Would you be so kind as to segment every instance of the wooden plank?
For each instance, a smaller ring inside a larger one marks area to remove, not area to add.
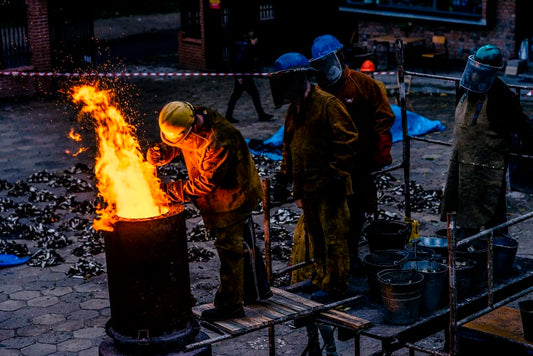
[[[351,315],[350,314],[333,309],[325,311],[319,313],[319,318],[325,321],[331,321],[344,326],[351,329],[358,330],[370,327],[372,323],[370,321]]]
[[[236,336],[298,318],[307,316],[312,314],[327,307],[321,304],[277,288],[272,288],[274,295],[267,300],[259,303],[245,306],[245,317],[207,323],[219,329],[223,332]],[[331,320],[335,319],[345,325],[358,329],[364,324],[364,320],[354,317],[350,318],[345,316],[341,318],[338,311],[330,316]],[[192,307],[194,315],[199,319],[203,310],[213,308],[213,302]]]
[[[524,343],[528,343],[523,337],[523,332],[521,319],[519,310],[510,307],[502,306],[469,322],[464,324],[463,327],[483,332],[490,335],[494,335]]]

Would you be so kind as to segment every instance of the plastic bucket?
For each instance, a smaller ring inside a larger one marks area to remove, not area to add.
[[[501,237],[493,240],[493,269],[495,277],[499,277],[499,278],[508,276],[511,273],[513,264],[515,259],[518,247],[518,241],[512,238],[508,237]]]
[[[436,310],[439,306],[443,290],[447,280],[448,272],[448,267],[441,263],[433,261],[407,261],[401,268],[405,270],[414,270],[423,274],[424,280],[421,298],[421,309],[426,312],[430,312]]]
[[[369,225],[364,231],[367,239],[370,252],[374,252],[382,250],[403,250],[408,241],[410,234],[411,226],[404,222],[398,221],[377,220]]]
[[[519,308],[520,312],[524,335],[524,339],[528,341],[533,342],[533,300],[525,300],[519,302]]]
[[[472,260],[458,257],[456,257],[456,291],[458,300],[465,298],[469,294],[471,282],[476,264],[476,262]],[[448,301],[448,292],[449,290],[447,282],[445,282],[441,298],[444,301]],[[448,266],[447,258],[442,258],[440,259],[436,259],[435,261]],[[449,280],[448,273],[446,273],[446,281]]]
[[[393,270],[384,270],[378,273],[378,279],[380,286],[381,294],[385,310],[384,317],[385,321],[391,324],[400,325],[409,324],[415,322],[418,318],[420,307],[424,278],[423,274],[413,270],[391,269]]]

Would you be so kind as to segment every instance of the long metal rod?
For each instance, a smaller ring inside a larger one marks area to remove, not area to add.
[[[272,274],[271,246],[270,231],[271,233],[270,224],[270,178],[266,178],[262,181],[263,193],[264,194],[263,201],[264,229],[265,250],[266,270],[268,281],[271,286],[273,281]],[[269,355],[274,356],[276,347],[275,342],[275,328],[273,325],[268,327],[269,349]]]
[[[404,56],[403,41],[400,39],[396,39],[396,60],[398,67],[398,74],[399,94],[401,113],[403,140],[403,155],[404,181],[405,187],[404,191],[405,199],[405,218],[410,219],[411,215],[410,178],[410,138],[408,134],[407,112],[406,105],[406,99],[404,75],[404,70],[403,66],[404,62]]]
[[[456,217],[455,213],[447,213],[447,231],[448,253],[449,283],[449,315],[448,335],[450,356],[454,356],[457,351],[456,335],[457,315],[457,301],[456,278],[456,257],[455,253],[457,244],[456,239]]]

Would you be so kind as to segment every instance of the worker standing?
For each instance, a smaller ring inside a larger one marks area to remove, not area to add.
[[[368,76],[343,64],[342,45],[337,38],[328,34],[316,37],[311,48],[312,58],[309,64],[318,71],[317,80],[320,88],[336,96],[346,107],[359,133],[357,153],[351,174],[354,193],[348,200],[351,218],[351,236],[349,240],[349,247],[352,273],[361,272],[362,267],[359,257],[358,245],[366,213],[377,215],[377,189],[372,173],[392,163],[392,158],[390,152],[392,144],[392,136],[390,129],[394,123],[395,117],[387,97],[380,88],[376,81]]]
[[[250,293],[246,294],[245,277],[244,246],[247,244],[253,257],[250,262],[255,263],[253,270],[260,271],[255,276],[256,285],[251,287],[257,291],[256,295],[247,301],[266,299],[272,295],[266,276],[265,267],[253,240],[253,223],[251,219],[251,213],[257,206],[263,195],[261,181],[246,143],[240,132],[235,128],[219,113],[211,109],[192,105],[186,102],[174,101],[164,106],[159,115],[159,125],[162,142],[150,147],[147,152],[147,161],[157,166],[168,164],[175,158],[181,155],[186,165],[189,177],[186,181],[179,180],[164,184],[164,188],[172,199],[178,202],[191,202],[199,209],[206,227],[215,238],[215,245],[220,261],[220,284],[214,298],[214,308],[203,311],[201,316],[203,320],[213,321],[244,316],[243,302]]]
[[[526,149],[533,149],[533,127],[529,118],[522,110],[518,96],[497,76],[504,67],[502,52],[496,45],[487,44],[478,49],[475,54],[469,57],[461,79],[456,109],[452,151],[443,198],[441,204],[441,220],[446,222],[448,213],[457,212],[457,223],[467,235],[476,234],[482,227],[489,228],[506,222],[506,174],[513,133],[517,134],[527,145]],[[507,234],[506,228],[499,232]]]
[[[267,113],[263,109],[259,93],[252,76],[236,76],[234,79],[234,87],[228,103],[226,114],[226,119],[232,123],[238,123],[239,121],[233,117],[233,111],[238,100],[246,91],[250,96],[257,113],[259,121],[267,121],[274,117]],[[256,33],[252,31],[247,34],[246,41],[238,42],[233,68],[234,72],[241,73],[251,73],[256,72],[258,59],[257,47],[259,39]]]
[[[293,185],[293,197],[297,204],[303,211],[306,229],[314,247],[314,260],[318,277],[313,281],[320,289],[311,295],[311,299],[323,303],[341,298],[348,292],[349,262],[347,240],[349,229],[349,212],[347,202],[347,196],[352,193],[352,187],[350,173],[353,169],[358,134],[354,124],[344,106],[336,97],[321,90],[311,83],[308,77],[313,70],[304,55],[294,52],[289,52],[279,57],[274,64],[275,71],[269,78],[275,107],[280,107],[286,102],[290,103],[285,116],[281,166],[276,178],[274,193],[286,189],[287,184],[292,181]]]

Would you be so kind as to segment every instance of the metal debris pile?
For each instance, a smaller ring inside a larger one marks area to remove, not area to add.
[[[86,278],[100,274],[104,271],[100,262],[91,257],[103,252],[103,236],[92,228],[92,216],[96,211],[96,202],[93,185],[94,177],[86,164],[77,164],[62,172],[53,173],[46,170],[33,173],[27,180],[20,180],[14,183],[0,179],[0,194],[5,195],[0,198],[0,211],[2,218],[0,225],[0,251],[22,257],[31,255],[28,265],[41,268],[58,265],[65,262],[64,254],[67,247],[76,244],[71,253],[81,258],[75,263],[66,274],[79,278]],[[89,199],[77,200],[84,192]],[[28,242],[24,243],[13,240],[23,240]]]
[[[100,198],[96,196],[93,186],[95,179],[91,169],[84,164],[77,164],[62,172],[54,173],[45,170],[36,172],[26,179],[13,182],[0,179],[0,253],[11,254],[21,257],[31,256],[28,265],[42,268],[57,265],[65,262],[65,253],[70,253],[79,258],[78,262],[71,266],[66,275],[77,278],[87,278],[103,273],[104,269],[101,262],[104,245],[102,233],[94,230],[92,224]],[[293,229],[301,213],[290,198],[285,202],[274,202],[271,207],[270,226],[271,258],[284,264],[288,263],[292,247]],[[376,176],[379,209],[377,219],[393,220],[402,218],[404,206],[404,188],[402,183],[388,172]],[[215,258],[216,254],[201,245],[215,239],[206,230],[203,224],[198,210],[191,204],[185,204],[185,219],[195,219],[200,222],[188,230],[187,235],[189,244],[188,257],[190,262],[205,262]],[[411,207],[413,211],[437,214],[442,194],[441,190],[425,190],[413,180],[410,185],[411,193]],[[260,155],[252,156],[262,179],[269,179],[272,187],[275,183],[275,175],[279,170],[280,162]],[[169,181],[187,178],[187,172],[183,162],[178,162],[157,168],[162,181]],[[263,228],[256,225],[257,239],[264,240]],[[258,204],[252,215],[262,214],[262,204]],[[367,216],[367,223],[377,217]],[[17,240],[28,241],[23,243]]]

